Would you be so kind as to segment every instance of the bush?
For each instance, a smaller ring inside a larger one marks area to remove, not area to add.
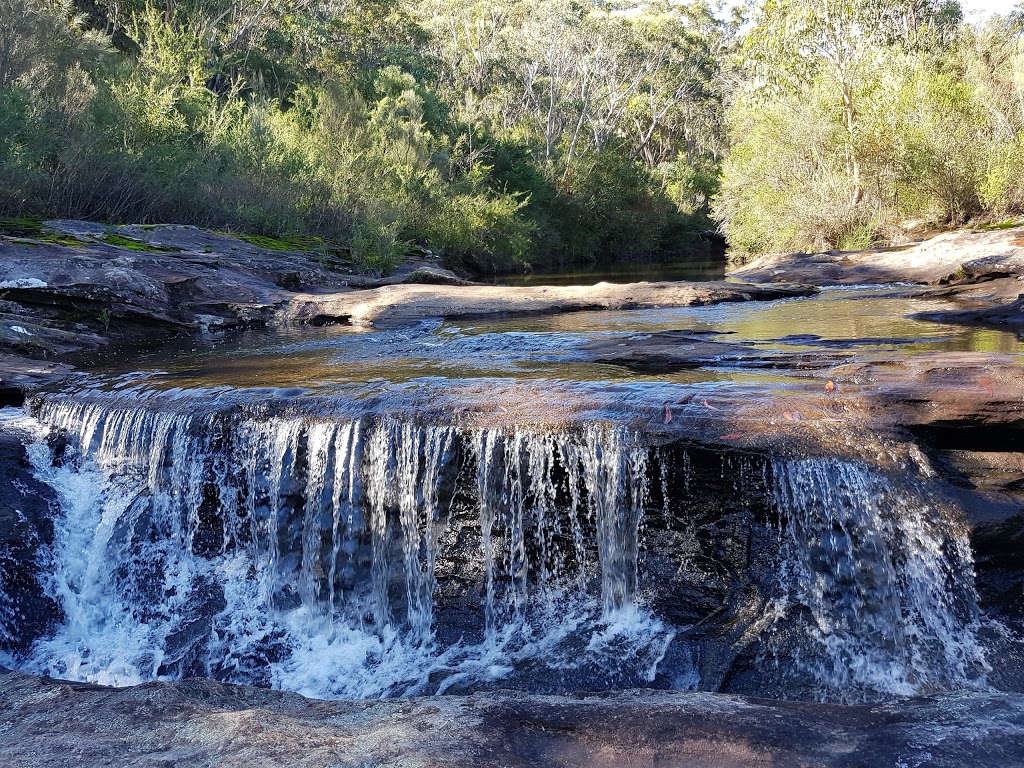
[[[351,255],[354,263],[361,271],[382,275],[390,274],[401,264],[409,250],[409,243],[398,240],[399,226],[397,222],[386,224],[366,222],[359,222],[354,226],[350,246]]]
[[[902,87],[900,120],[897,130],[902,145],[901,160],[902,170],[898,185],[902,199],[901,212],[905,215],[924,215],[946,223],[962,224],[981,210],[980,192],[989,127],[972,86],[950,73],[933,71],[919,64]]]
[[[734,147],[725,164],[722,188],[715,202],[716,215],[733,248],[744,254],[796,250],[826,250],[837,246],[852,235],[872,227],[878,216],[878,201],[869,200],[852,206],[853,184],[847,174],[841,116],[830,108],[834,95],[823,83],[808,94],[788,97],[766,105],[737,104],[729,113]]]
[[[855,187],[845,147],[851,144],[839,107],[841,96],[825,77],[818,77],[806,89],[766,101],[740,98],[728,113],[733,147],[724,165],[724,178],[714,211],[734,249],[748,254],[776,251],[866,248],[881,238],[899,233],[901,220],[925,218],[938,224],[960,225],[980,214],[1001,215],[1024,208],[1023,153],[1020,140],[999,139],[999,126],[1024,120],[1024,114],[1013,116],[1013,108],[994,98],[986,108],[979,83],[969,80],[970,67],[949,67],[921,55],[880,50],[856,88],[857,120],[851,148],[860,168],[861,198],[852,202]],[[977,55],[968,49],[962,56]]]
[[[992,210],[995,215],[1002,216],[1016,212],[1024,212],[1024,132],[1016,136],[1015,140],[1007,141],[992,141],[980,194],[982,203]]]
[[[426,50],[429,42],[407,6],[372,0],[314,11],[285,3],[152,2],[86,3],[0,0],[0,174],[0,215],[79,218],[138,223],[177,221],[271,237],[308,234],[348,244],[359,267],[380,274],[396,268],[412,240],[440,252],[455,267],[491,272],[626,259],[664,258],[686,252],[716,184],[714,160],[662,162],[676,155],[680,136],[690,130],[680,109],[662,115],[648,130],[623,118],[618,129],[600,128],[594,102],[587,109],[565,81],[553,110],[558,129],[539,140],[535,120],[515,105],[525,97],[511,58],[477,74],[468,95]],[[568,50],[589,74],[611,54],[625,86],[640,88],[631,74],[646,39],[632,23],[598,14],[581,28],[575,24],[591,14],[586,6],[568,4],[566,32],[607,33],[593,49]],[[622,103],[643,123],[658,99],[672,99],[676,70],[650,82],[652,102]],[[500,34],[488,56],[520,56]],[[638,159],[635,131],[646,132],[647,163]],[[674,52],[672,66],[688,71],[687,46]],[[528,85],[539,97],[543,74]]]
[[[499,195],[483,192],[457,194],[441,203],[427,226],[425,234],[426,241],[443,256],[444,262],[449,267],[487,273],[501,273],[510,271],[526,263],[530,254],[534,225],[519,215],[525,203],[512,195]]]

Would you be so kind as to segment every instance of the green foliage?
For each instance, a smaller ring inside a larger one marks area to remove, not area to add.
[[[1000,216],[1012,212],[1024,212],[1024,130],[1013,139],[997,143],[989,152],[980,191],[981,202]]]
[[[283,235],[276,237],[252,234],[236,233],[234,236],[250,244],[263,249],[290,252],[304,252],[320,250],[325,246],[323,239],[315,237],[298,235]]]
[[[409,243],[398,240],[399,226],[397,222],[386,224],[367,222],[358,222],[354,227],[350,247],[352,260],[361,271],[383,275],[390,274],[401,264],[409,250]]]
[[[447,266],[484,272],[505,272],[526,263],[530,254],[534,226],[518,214],[526,203],[511,195],[496,195],[478,192],[458,194],[442,202],[438,215],[432,218],[427,234],[427,239],[443,257]]]
[[[713,84],[719,66],[712,52],[721,42],[721,29],[705,6],[650,3],[624,15],[566,0],[541,5],[529,0],[502,0],[495,4],[385,2],[240,3],[234,0],[121,1],[0,0],[6,24],[0,31],[0,171],[9,182],[0,191],[0,214],[136,222],[180,221],[243,232],[265,247],[305,247],[320,238],[349,245],[359,267],[380,274],[396,268],[414,241],[466,269],[490,271],[616,258],[663,257],[686,250],[679,243],[693,237],[686,222],[706,214],[721,149],[721,93]]]
[[[243,3],[236,0],[0,1],[0,174],[0,215],[147,222],[181,221],[243,233],[266,247],[319,248],[321,241],[344,244],[361,270],[385,274],[406,258],[413,244],[440,253],[451,266],[486,272],[628,260],[680,259],[698,252],[713,212],[737,249],[748,251],[862,246],[897,235],[907,217],[950,224],[987,217],[1007,218],[1024,211],[1024,61],[1019,20],[1001,20],[981,29],[965,25],[955,3],[932,0],[765,0],[754,7],[751,27],[719,22],[705,1],[582,3],[571,0],[461,0]]]
[[[760,107],[741,103],[729,111],[735,134],[733,150],[725,164],[722,188],[715,209],[733,248],[745,253],[793,250],[822,250],[834,247],[871,221],[873,212],[869,206],[850,207],[853,182],[847,177],[842,121],[828,106],[834,91],[823,85],[806,96],[790,96]]]
[[[842,235],[838,240],[836,244],[837,249],[841,251],[856,251],[868,249],[873,245],[875,238],[874,232],[872,226],[868,223],[853,227]]]
[[[919,213],[944,222],[962,224],[981,210],[980,192],[989,126],[971,85],[950,73],[932,71],[919,66],[903,86],[900,134],[902,145],[897,161],[902,165],[899,186],[909,204],[903,207],[909,213]]]
[[[919,27],[894,24],[893,9],[883,3],[870,34],[843,42],[818,29],[813,47],[803,27],[786,32],[794,21],[784,10],[804,0],[772,0],[774,48],[764,49],[763,30],[753,29],[744,50],[757,52],[762,63],[787,51],[806,66],[783,88],[758,88],[773,78],[748,82],[727,114],[733,143],[714,211],[733,246],[743,252],[865,247],[876,241],[901,238],[905,221],[924,221],[945,227],[1024,211],[1024,78],[1024,50],[1019,29],[1010,19],[994,20],[984,29],[962,25],[954,8],[924,5],[925,17]],[[803,12],[813,14],[818,6],[806,5]]]
[[[16,237],[34,237],[42,233],[42,221],[38,219],[24,218],[0,218],[0,234]]]

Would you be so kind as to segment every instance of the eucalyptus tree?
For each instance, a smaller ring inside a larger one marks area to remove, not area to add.
[[[844,149],[847,173],[851,184],[851,206],[859,204],[863,196],[860,159],[857,149],[857,139],[860,128],[858,93],[880,49],[893,44],[911,48],[917,45],[922,24],[940,28],[958,24],[961,17],[956,2],[925,0],[766,0],[755,15],[754,24],[743,44],[743,60],[752,75],[752,90],[768,99],[775,99],[782,93],[802,90],[820,76],[828,77],[838,88],[845,131]]]

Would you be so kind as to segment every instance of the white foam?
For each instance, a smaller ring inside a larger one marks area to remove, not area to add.
[[[977,634],[979,625],[973,575],[973,559],[965,532],[948,510],[909,480],[899,487],[868,466],[833,459],[778,461],[774,468],[776,506],[786,525],[782,528],[780,580],[787,594],[776,610],[780,620],[792,606],[808,610],[812,621],[805,630],[818,650],[795,660],[796,665],[814,676],[823,689],[853,699],[866,692],[903,696],[920,695],[953,687],[984,688],[987,665]]]
[[[486,586],[476,637],[440,645],[434,628],[435,568],[441,537],[451,533],[439,489],[452,459],[456,430],[390,419],[335,421],[288,417],[238,421],[226,440],[215,416],[106,403],[55,401],[42,404],[42,418],[73,435],[82,459],[55,468],[43,443],[32,448],[38,475],[57,491],[63,513],[55,532],[55,566],[46,587],[65,609],[66,621],[55,635],[36,644],[27,668],[53,676],[120,686],[195,671],[196,658],[216,678],[269,685],[324,699],[423,694],[470,689],[525,674],[550,687],[550,677],[581,675],[639,683],[652,681],[675,632],[636,604],[636,540],[646,494],[646,452],[623,429],[595,425],[580,433],[557,434],[516,429],[482,431],[474,437],[483,538],[479,555]],[[569,515],[573,552],[551,552],[560,521],[553,508],[556,460],[573,498]],[[221,499],[224,529],[211,552],[204,538],[206,491],[213,484]],[[532,525],[545,562],[528,564],[524,538]],[[201,615],[211,589],[224,596],[217,615]],[[560,553],[579,563],[578,573],[562,572]],[[584,520],[598,527],[598,541],[584,541]]]
[[[33,289],[48,288],[48,283],[36,278],[21,278],[12,280],[0,281],[0,289]]]

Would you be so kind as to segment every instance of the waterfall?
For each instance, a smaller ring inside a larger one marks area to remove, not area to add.
[[[41,458],[38,470],[60,495],[64,512],[57,531],[58,569],[48,586],[66,608],[67,624],[33,650],[33,668],[50,675],[117,684],[192,674],[291,688],[319,696],[357,696],[427,692],[500,679],[521,668],[557,670],[570,676],[586,667],[649,683],[673,633],[637,603],[637,540],[647,494],[647,448],[623,426],[591,424],[576,430],[460,429],[375,413],[348,416],[276,413],[236,407],[198,408],[112,396],[46,399],[36,408],[39,420],[68,436],[78,459],[53,468]],[[437,601],[460,620],[460,636],[437,642]],[[437,582],[440,558],[447,576],[442,589]],[[639,646],[622,657],[620,644]]]
[[[847,698],[866,691],[913,695],[959,687],[982,687],[987,666],[976,633],[979,620],[974,583],[973,560],[965,529],[942,500],[933,498],[922,484],[904,479],[898,484],[868,466],[847,461],[808,459],[776,462],[773,468],[775,508],[780,516],[780,582],[784,592],[783,605],[800,607],[809,645],[793,663],[829,689],[846,692]],[[793,622],[792,612],[779,614]]]
[[[701,663],[733,664],[747,646],[757,648],[759,675],[774,663],[779,687],[755,680],[742,691],[849,700],[982,686],[987,665],[976,635],[979,621],[968,538],[954,511],[920,479],[890,477],[876,466],[839,458],[759,458],[723,451],[654,448],[640,428],[609,421],[483,426],[383,408],[380,401],[296,399],[272,405],[206,394],[91,391],[43,397],[33,406],[36,418],[61,440],[39,440],[30,451],[37,475],[56,491],[61,507],[45,590],[64,607],[65,623],[33,647],[20,666],[50,676],[121,685],[193,675],[291,690],[321,698],[414,695],[509,685],[536,691],[659,685],[715,686],[734,675],[725,667],[709,672]]]

